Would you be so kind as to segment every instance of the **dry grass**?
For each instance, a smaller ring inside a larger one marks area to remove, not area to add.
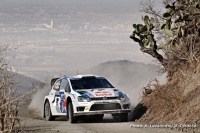
[[[200,121],[199,117],[200,115],[196,114],[195,113],[195,117],[193,116],[191,112],[198,112],[200,106],[198,106],[200,97],[200,80],[196,80],[200,75],[199,73],[193,74],[192,73],[188,71],[188,74],[193,76],[188,76],[184,78],[184,75],[182,75],[177,71],[174,75],[172,79],[168,80],[168,82],[164,85],[160,85],[158,81],[156,79],[153,84],[151,81],[147,86],[147,87],[152,89],[152,93],[150,94],[142,93],[145,95],[143,95],[141,103],[145,106],[147,107],[147,112],[145,113],[145,117],[149,116],[149,121],[162,122],[172,121],[176,120],[181,119],[180,121],[188,123],[190,122],[194,122],[194,120],[199,121]],[[187,120],[184,120],[179,117],[182,116],[180,117],[189,116]],[[154,117],[157,116],[159,117]]]

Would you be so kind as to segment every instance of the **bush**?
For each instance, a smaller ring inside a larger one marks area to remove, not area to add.
[[[22,131],[22,128],[20,124],[20,120],[18,116],[18,108],[22,100],[32,93],[38,89],[36,87],[27,93],[20,96],[16,96],[16,92],[17,90],[12,86],[17,83],[15,83],[15,74],[8,71],[8,63],[7,59],[6,59],[9,48],[8,46],[1,46],[0,49],[0,123],[1,123],[0,127],[0,131],[3,132],[9,133],[12,132],[17,132]]]

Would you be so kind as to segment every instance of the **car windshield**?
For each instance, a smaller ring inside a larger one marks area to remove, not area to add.
[[[103,88],[114,88],[112,85],[107,79],[103,78],[83,78],[77,79],[77,78],[75,79],[70,79],[72,87],[74,90],[81,89],[88,89]]]

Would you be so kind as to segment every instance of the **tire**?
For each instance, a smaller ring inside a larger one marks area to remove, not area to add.
[[[74,112],[72,103],[70,102],[68,105],[68,114],[70,123],[77,123],[78,121],[78,117],[74,116]]]
[[[66,107],[66,117],[68,121],[69,119],[69,114],[68,107]]]
[[[128,113],[122,113],[120,114],[119,115],[119,121],[122,122],[127,122],[128,120]]]
[[[95,121],[101,121],[103,119],[104,115],[105,114],[97,114],[99,115],[94,115],[93,117]]]
[[[52,115],[50,106],[49,101],[46,101],[44,107],[44,111],[46,120],[51,121],[55,120],[55,117],[53,116]]]

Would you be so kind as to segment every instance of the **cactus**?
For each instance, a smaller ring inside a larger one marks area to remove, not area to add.
[[[164,33],[169,36],[172,37],[173,37],[173,31],[172,30],[164,29]]]
[[[160,53],[159,55],[158,50],[163,49],[167,47],[172,47],[170,48],[176,49],[176,46],[180,44],[182,38],[188,36],[192,34],[196,34],[200,37],[200,0],[176,0],[171,4],[166,5],[166,11],[161,17],[159,14],[159,18],[165,22],[159,22],[157,18],[151,17],[145,15],[142,19],[144,23],[142,24],[133,24],[133,29],[134,27],[133,34],[129,37],[132,39],[136,42],[138,42],[141,48],[140,50],[156,58],[163,64],[164,58]],[[158,44],[154,36],[154,29],[155,25],[160,25],[160,30],[164,36],[165,35],[168,39],[163,42],[165,43]]]
[[[174,49],[178,44],[179,46],[180,39],[187,36],[191,34],[199,34],[200,30],[198,26],[199,24],[200,26],[200,0],[175,0],[171,5],[169,4],[164,8],[166,8],[166,12],[162,16],[165,21],[162,25],[160,23],[160,29],[169,39],[164,43],[157,46],[156,41],[154,37],[153,31],[156,18],[150,17],[146,15],[147,16],[142,17],[144,24],[133,24],[134,31],[130,38],[139,43],[143,52],[145,52],[146,49],[146,53],[151,54],[149,55],[155,56],[155,49],[156,50],[165,48],[167,46],[172,46]],[[149,53],[150,49],[153,49],[154,51],[150,52]]]
[[[133,24],[133,28],[136,30],[133,31],[133,35],[136,35],[141,39],[145,46],[152,45],[154,45],[153,39],[153,35],[151,31],[154,27],[153,24],[155,20],[152,16],[152,18],[150,18],[146,15],[147,16],[142,17],[143,21],[144,21],[145,25],[139,24]]]

